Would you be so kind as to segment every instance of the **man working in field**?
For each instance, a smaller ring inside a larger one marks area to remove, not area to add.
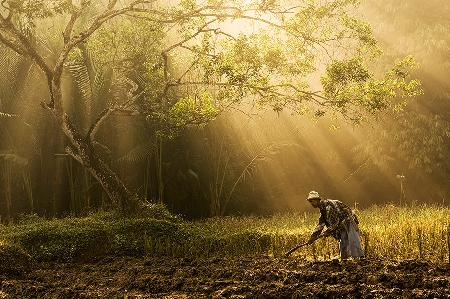
[[[317,191],[311,191],[308,196],[307,199],[313,207],[320,209],[320,215],[319,222],[315,228],[307,244],[311,244],[320,236],[332,236],[339,241],[340,255],[342,260],[345,260],[349,257],[363,257],[364,253],[361,247],[358,225],[358,220],[356,216],[349,207],[340,201],[328,199],[321,199]],[[327,229],[321,234],[322,230],[326,225]]]

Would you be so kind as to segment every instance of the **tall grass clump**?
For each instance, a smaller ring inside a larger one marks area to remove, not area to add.
[[[450,219],[449,220],[450,211],[449,207],[418,205],[406,207],[399,207],[391,205],[376,206],[357,212],[360,220],[360,227],[362,243],[368,257],[384,259],[420,259],[434,261],[447,261],[449,254],[448,236]],[[231,236],[245,232],[259,233],[269,244],[265,249],[268,254],[279,256],[298,243],[307,241],[319,218],[318,213],[287,213],[274,215],[270,217],[228,217],[214,218],[198,222],[194,225],[201,231],[206,231],[209,235],[219,239],[226,239]],[[328,259],[339,256],[338,242],[330,237],[316,241],[313,245],[298,250],[294,255],[311,260]],[[253,249],[249,248],[246,253],[253,254]]]
[[[400,208],[391,205],[385,206],[373,207],[361,213],[361,229],[368,241],[369,247],[367,251],[368,256],[373,256],[379,258],[402,259],[413,259],[417,258],[426,260],[441,261],[447,260],[449,252],[448,243],[448,235],[450,219],[450,209],[446,207],[430,206],[424,205]]]

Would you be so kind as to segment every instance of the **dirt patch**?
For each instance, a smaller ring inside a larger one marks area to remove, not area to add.
[[[227,258],[223,257],[206,259],[157,257],[135,258],[106,258],[94,263],[76,263],[72,264],[50,263],[36,264],[34,270],[22,277],[4,275],[0,277],[0,298],[113,298],[190,298],[400,298],[450,298],[450,268],[448,264],[436,264],[420,261],[409,261],[393,262],[374,260],[340,262],[336,260],[321,262],[308,262],[294,258],[276,258],[265,256]]]

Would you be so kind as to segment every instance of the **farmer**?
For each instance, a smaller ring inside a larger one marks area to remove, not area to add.
[[[358,219],[351,209],[341,201],[328,199],[321,199],[318,192],[312,190],[308,195],[307,199],[313,207],[320,209],[320,215],[319,222],[315,228],[307,244],[312,244],[319,236],[326,225],[327,229],[323,232],[322,236],[332,236],[337,240],[339,240],[340,256],[342,260],[346,260],[349,257],[364,257],[364,253],[361,247],[358,225]]]

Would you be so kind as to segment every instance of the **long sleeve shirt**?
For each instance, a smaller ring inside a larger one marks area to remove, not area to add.
[[[325,226],[332,231],[331,235],[336,239],[339,240],[342,233],[346,226],[344,224],[349,221],[353,221],[358,225],[358,220],[356,216],[349,207],[340,201],[336,200],[327,199],[325,200],[321,200],[319,208],[320,210],[320,216],[319,221],[314,230],[311,236],[319,236]]]

